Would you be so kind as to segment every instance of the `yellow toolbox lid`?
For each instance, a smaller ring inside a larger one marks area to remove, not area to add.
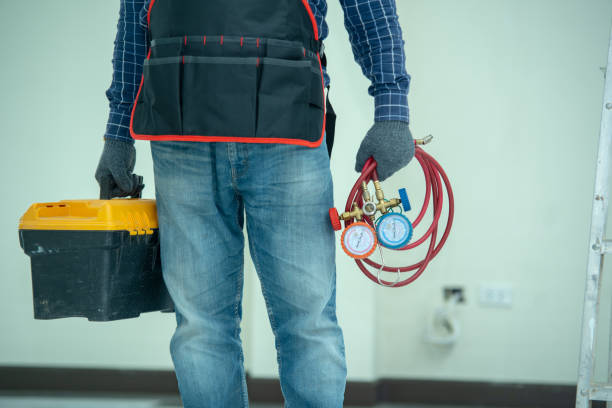
[[[108,231],[124,230],[129,231],[131,235],[139,235],[152,234],[158,228],[156,206],[155,200],[143,199],[115,199],[111,200],[64,200],[57,202],[33,204],[21,218],[19,226],[19,230],[85,230]]]

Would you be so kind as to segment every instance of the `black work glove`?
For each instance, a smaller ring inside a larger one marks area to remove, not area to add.
[[[411,161],[414,156],[415,148],[414,141],[407,122],[399,121],[382,121],[375,122],[362,141],[356,157],[355,170],[360,174],[368,157],[373,156],[377,164],[376,170],[380,181],[385,180],[397,171],[404,167]]]
[[[144,186],[142,177],[132,173],[134,169],[136,158],[136,152],[133,143],[114,140],[106,140],[102,154],[97,168],[95,173],[95,177],[100,186],[100,199],[110,199],[114,197],[125,197],[129,196],[133,197],[140,198],[142,190]]]

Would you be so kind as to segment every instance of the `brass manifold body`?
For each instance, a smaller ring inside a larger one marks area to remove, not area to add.
[[[381,214],[386,214],[389,209],[399,206],[402,201],[398,198],[394,198],[389,200],[385,200],[383,191],[378,180],[374,181],[376,199],[378,202],[377,204],[373,202],[365,181],[362,182],[363,209],[358,207],[357,203],[353,203],[351,212],[344,212],[338,217],[341,219],[346,221],[354,218],[358,221],[362,220],[364,216],[369,216],[373,222],[376,211],[380,211]]]

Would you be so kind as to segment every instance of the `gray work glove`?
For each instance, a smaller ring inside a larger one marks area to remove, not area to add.
[[[142,183],[142,177],[132,173],[134,169],[136,158],[136,152],[133,143],[114,140],[106,140],[102,154],[97,168],[95,173],[95,177],[100,186],[100,199],[106,200],[115,197],[125,197],[129,196],[139,198],[144,187]]]
[[[382,121],[375,122],[362,141],[356,157],[355,170],[360,174],[368,157],[373,156],[377,164],[376,170],[380,181],[385,180],[397,171],[406,166],[414,156],[415,148],[414,141],[407,122],[399,121]]]

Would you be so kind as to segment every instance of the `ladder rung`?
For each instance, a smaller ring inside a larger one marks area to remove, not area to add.
[[[597,251],[599,251],[599,253],[604,254],[612,252],[612,240],[603,240],[602,244],[598,245],[599,244],[595,244],[593,248]]]
[[[612,401],[612,385],[608,384],[591,384],[589,395],[591,400],[600,401]]]

